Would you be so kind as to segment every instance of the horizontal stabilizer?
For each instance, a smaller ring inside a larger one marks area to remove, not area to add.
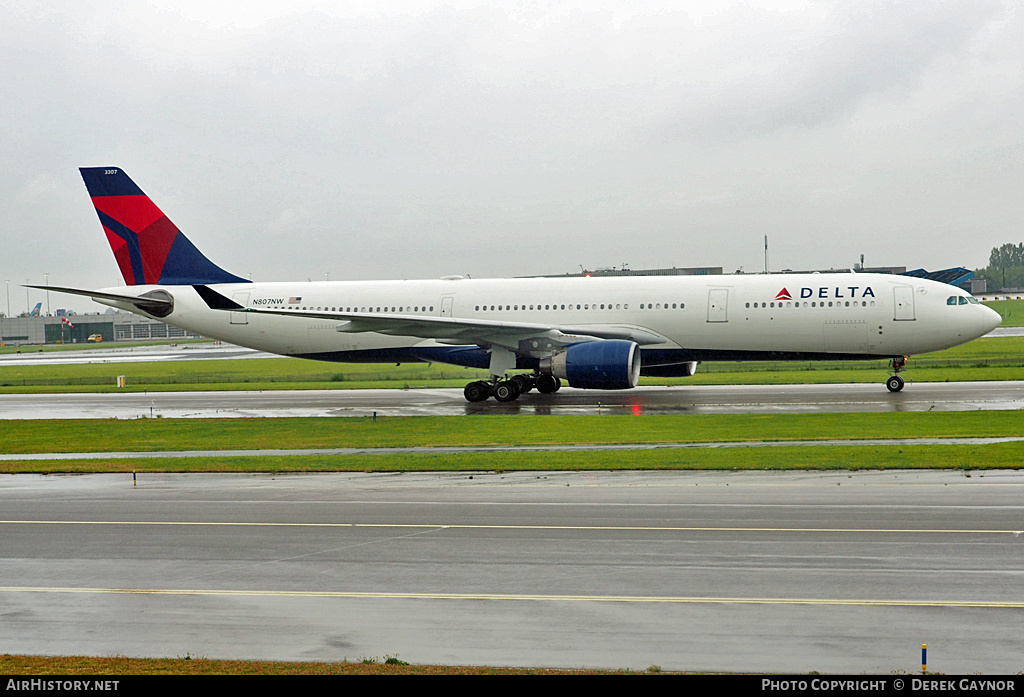
[[[106,300],[126,302],[131,304],[140,310],[156,317],[166,317],[173,309],[173,298],[164,291],[152,291],[146,295],[136,296],[99,291],[56,286],[25,285],[25,287],[76,295],[93,298],[99,300]]]

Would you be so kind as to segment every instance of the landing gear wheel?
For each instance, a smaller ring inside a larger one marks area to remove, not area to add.
[[[510,381],[515,382],[520,395],[529,393],[535,387],[535,380],[528,375],[524,374],[518,374],[509,379]]]
[[[560,386],[560,379],[550,374],[542,374],[536,378],[536,384],[538,391],[542,394],[551,394],[557,391]]]
[[[491,389],[489,384],[484,381],[476,381],[466,385],[464,389],[464,396],[467,401],[472,402],[481,402],[486,400],[491,394]]]
[[[496,383],[493,389],[493,395],[498,402],[511,402],[519,397],[519,392],[517,384],[512,380],[503,380]]]
[[[907,360],[907,356],[898,356],[891,359],[890,363],[893,373],[886,382],[887,389],[891,392],[898,392],[902,390],[904,386],[904,379],[898,375],[906,366]]]

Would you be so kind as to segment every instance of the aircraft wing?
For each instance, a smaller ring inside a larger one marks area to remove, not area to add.
[[[521,344],[533,340],[544,341],[533,348],[543,352],[545,348],[606,339],[623,339],[646,345],[667,343],[667,339],[642,328],[612,325],[587,325],[571,326],[551,324],[416,315],[257,308],[244,307],[207,286],[195,285],[195,289],[211,309],[259,314],[338,321],[337,331],[347,333],[371,332],[399,336],[413,336],[453,344],[475,344],[487,347],[494,345],[529,353],[531,348]]]

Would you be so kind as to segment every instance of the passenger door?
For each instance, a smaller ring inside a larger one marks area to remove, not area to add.
[[[894,287],[894,320],[899,321],[911,321],[916,320],[913,287],[904,285],[899,285]]]
[[[722,289],[713,289],[709,290],[707,315],[707,323],[715,322],[720,323],[728,321],[727,313],[729,289]]]

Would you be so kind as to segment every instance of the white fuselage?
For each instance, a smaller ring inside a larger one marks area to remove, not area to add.
[[[635,328],[662,339],[659,343],[640,343],[644,364],[655,364],[676,351],[674,361],[690,351],[694,360],[767,357],[888,357],[918,354],[948,348],[982,336],[1000,323],[999,314],[975,302],[964,290],[942,283],[902,276],[846,273],[838,274],[489,279],[456,279],[393,281],[217,284],[215,291],[247,308],[456,318],[579,328],[594,326]],[[174,297],[174,312],[160,320],[198,334],[273,353],[336,360],[371,360],[382,351],[442,345],[433,339],[366,332],[341,332],[338,320],[211,310],[191,286],[123,286],[108,291],[137,296],[159,288]],[[127,302],[103,301],[111,305],[139,312]]]

